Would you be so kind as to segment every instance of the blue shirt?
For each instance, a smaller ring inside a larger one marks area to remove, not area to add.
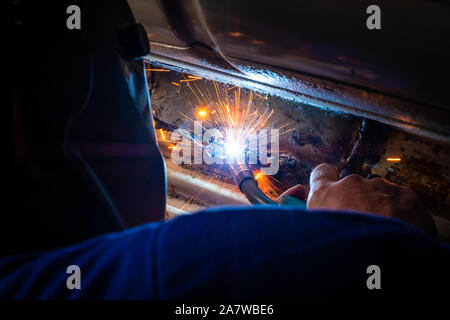
[[[449,285],[449,247],[431,239],[400,221],[350,212],[302,211],[295,207],[254,206],[238,208],[216,208],[164,222],[148,224],[121,232],[100,236],[75,245],[48,252],[24,254],[0,259],[0,298],[5,299],[193,299],[249,298],[298,299],[364,297],[379,296],[432,295],[435,290]],[[81,289],[69,290],[65,282],[70,275],[66,271],[69,265],[78,265],[81,271]],[[368,289],[366,281],[371,274],[366,271],[371,264],[380,267],[381,290]]]

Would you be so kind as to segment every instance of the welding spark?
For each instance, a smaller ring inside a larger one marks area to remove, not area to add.
[[[231,138],[226,141],[224,145],[225,153],[228,156],[232,158],[234,158],[240,155],[243,151],[243,146],[238,142],[234,139]]]
[[[239,38],[242,37],[243,34],[239,32],[232,32],[229,34],[233,37]]]
[[[198,108],[197,114],[200,119],[206,119],[208,115],[208,113],[209,113],[207,108],[200,108],[199,110]]]
[[[389,162],[400,162],[401,160],[401,158],[397,157],[388,157],[386,160]]]
[[[241,87],[234,87],[219,86],[217,82],[213,81],[214,89],[215,94],[211,94],[208,90],[201,90],[197,84],[189,81],[182,82],[191,90],[198,102],[198,105],[207,105],[213,107],[213,111],[206,107],[195,107],[195,114],[197,119],[204,120],[205,129],[209,130],[214,128],[221,132],[221,138],[217,137],[214,141],[205,142],[201,142],[202,146],[207,153],[221,158],[236,159],[242,156],[250,156],[258,153],[258,147],[251,147],[252,143],[256,139],[251,137],[262,129],[267,128],[274,111],[264,106],[264,102],[268,101],[266,97],[251,91],[246,97],[247,101],[241,101]],[[185,114],[180,112],[188,121],[192,122],[195,120]],[[188,76],[188,80],[194,80],[196,76]],[[256,97],[260,101],[254,101]],[[193,143],[199,144],[198,140]]]
[[[150,69],[145,69],[146,71],[161,72],[170,72],[170,70],[159,68],[148,68]]]
[[[187,105],[191,106],[192,113],[177,111],[185,120],[195,125],[196,121],[201,120],[201,131],[189,130],[190,126],[186,123],[181,126],[183,132],[181,136],[193,142],[196,147],[200,146],[204,154],[209,155],[220,167],[216,168],[212,177],[218,183],[222,182],[225,162],[219,160],[227,160],[238,161],[242,159],[249,164],[254,172],[254,176],[263,190],[277,194],[283,191],[277,189],[275,181],[270,175],[263,179],[264,174],[260,171],[262,163],[250,161],[251,157],[260,159],[261,154],[259,146],[258,133],[268,128],[285,128],[287,124],[278,125],[273,118],[274,111],[267,106],[268,96],[251,91],[247,91],[241,96],[241,88],[237,86],[231,86],[213,81],[204,87],[205,81],[198,81],[201,77],[191,76],[183,76],[183,81],[172,82],[178,93],[185,89],[189,89],[192,93],[194,99],[185,101]],[[218,134],[213,134],[206,139],[204,133],[215,129]],[[161,137],[167,141],[164,134],[161,129]],[[175,150],[175,145],[169,145],[169,149]],[[169,140],[175,144],[179,141]],[[177,149],[183,152],[183,147]],[[201,134],[203,138],[196,138]],[[191,198],[186,205],[192,200]]]
[[[166,139],[166,138],[162,129],[160,129],[160,132],[162,140],[165,141]]]

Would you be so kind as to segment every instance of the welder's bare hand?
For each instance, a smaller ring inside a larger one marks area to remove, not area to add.
[[[393,218],[399,219],[417,228],[430,235],[435,236],[436,232],[434,223],[432,219],[425,211],[423,206],[415,192],[408,188],[389,182],[382,178],[377,178],[368,180],[358,175],[351,175],[339,180],[339,174],[335,166],[328,164],[321,164],[314,169],[310,178],[310,190],[307,201],[307,209],[314,209],[351,210]]]

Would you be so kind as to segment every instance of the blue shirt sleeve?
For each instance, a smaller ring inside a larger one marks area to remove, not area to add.
[[[12,299],[83,299],[133,299],[234,298],[252,298],[297,299],[361,297],[373,295],[412,295],[448,285],[449,248],[431,239],[400,221],[350,212],[301,211],[294,207],[253,206],[242,208],[217,208],[177,218],[168,222],[149,224],[121,232],[95,238],[76,245],[45,253],[34,253],[0,259],[0,297]],[[379,265],[382,276],[382,290],[369,290],[366,285],[369,265]],[[66,285],[67,276],[66,270],[69,265],[78,265],[81,270],[81,289],[69,290]]]
[[[149,224],[121,232],[94,238],[81,243],[49,252],[26,254],[19,256],[0,259],[0,299],[155,299],[153,263],[155,252],[154,242],[158,232],[159,224]],[[80,266],[81,276],[81,289],[68,289],[66,282],[70,274],[66,273],[67,269],[71,265]]]

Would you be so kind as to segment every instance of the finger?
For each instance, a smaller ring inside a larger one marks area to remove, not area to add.
[[[316,167],[312,172],[310,178],[310,185],[311,189],[315,189],[316,188],[321,184],[329,183],[338,181],[339,179],[339,175],[337,169],[337,167],[333,165],[325,163],[323,163]]]
[[[388,194],[393,198],[397,197],[398,192],[402,191],[403,187],[400,186],[390,182],[385,179],[381,177],[377,177],[366,181],[367,184],[371,189]]]
[[[303,201],[306,201],[307,195],[307,189],[302,185],[297,185],[285,191],[280,197],[288,196],[296,198]]]

